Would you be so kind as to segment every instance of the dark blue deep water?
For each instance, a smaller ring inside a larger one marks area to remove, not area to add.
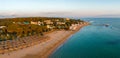
[[[55,51],[54,52],[49,58],[120,58],[120,18],[96,18],[92,19],[83,19],[86,21],[93,21],[92,24],[92,25],[87,26],[83,28],[75,34],[71,36],[68,40]],[[109,26],[107,27],[103,25],[105,24],[109,24]]]

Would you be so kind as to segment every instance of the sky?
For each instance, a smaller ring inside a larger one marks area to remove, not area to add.
[[[41,16],[56,17],[120,17],[120,0],[0,0],[0,16],[3,17],[18,16]]]

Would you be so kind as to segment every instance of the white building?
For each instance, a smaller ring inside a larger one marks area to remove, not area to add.
[[[78,24],[72,24],[69,29],[74,31],[75,30],[77,29]]]
[[[71,20],[68,18],[66,18],[66,20]]]
[[[32,21],[29,23],[36,25],[38,25],[38,22],[36,21]]]
[[[52,29],[53,29],[53,27],[49,25],[47,25],[47,28]]]
[[[65,22],[57,22],[57,24],[61,24],[59,25],[64,24],[65,24]]]
[[[38,21],[38,25],[43,25],[45,23]]]
[[[52,20],[45,20],[44,22],[47,24],[52,24],[54,23],[50,21]]]

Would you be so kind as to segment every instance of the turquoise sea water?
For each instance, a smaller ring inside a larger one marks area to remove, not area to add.
[[[83,19],[86,21],[95,21],[91,23],[93,24],[88,26],[87,26],[83,28],[79,31],[73,35],[62,45],[55,51],[53,52],[55,53],[51,54],[49,58],[120,58],[120,18],[95,18],[93,19]],[[106,27],[102,25],[105,24],[110,24],[110,26]]]

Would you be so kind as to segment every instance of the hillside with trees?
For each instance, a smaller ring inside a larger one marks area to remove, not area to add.
[[[0,41],[6,40],[10,40],[24,37],[28,36],[37,35],[41,35],[39,36],[44,35],[44,32],[47,32],[53,30],[58,30],[60,29],[69,30],[70,26],[73,24],[79,24],[83,22],[85,22],[79,19],[75,20],[77,19],[62,18],[45,17],[25,17],[23,18],[10,18],[0,19]]]

